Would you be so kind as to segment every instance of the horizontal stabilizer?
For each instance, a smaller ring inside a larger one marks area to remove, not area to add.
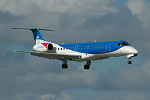
[[[16,52],[21,52],[28,53],[32,53],[32,51],[25,51],[17,50],[13,50]]]
[[[52,30],[47,29],[35,28],[10,28],[13,29],[18,29],[31,30],[39,30],[50,31],[54,31]]]

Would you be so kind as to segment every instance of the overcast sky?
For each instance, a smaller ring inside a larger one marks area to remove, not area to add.
[[[37,0],[0,0],[0,65],[0,100],[149,100],[150,98],[150,33],[150,0]],[[132,59],[133,63],[132,65],[127,65],[127,57],[112,58],[105,60],[92,62],[90,70],[86,71],[82,68],[86,62],[76,63],[78,62],[68,62],[69,67],[66,71],[61,68],[61,61],[47,59],[31,56],[28,54],[14,52],[14,50],[32,50],[34,43],[31,31],[19,30],[10,30],[14,27],[37,28],[53,29],[53,32],[49,32],[41,31],[44,39],[56,43],[93,42],[94,40],[99,41],[126,40],[139,51],[139,56]]]

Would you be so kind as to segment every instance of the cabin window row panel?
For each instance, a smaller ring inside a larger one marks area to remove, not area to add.
[[[64,50],[68,48],[66,48],[58,48],[58,50]]]
[[[94,48],[92,49],[97,48],[104,48],[104,45],[100,46],[102,45],[98,45],[96,46],[83,46],[79,47],[81,46],[77,47],[72,47],[62,48],[58,48],[58,50],[63,50],[67,49],[71,50],[76,49],[89,49],[90,47],[90,49]]]

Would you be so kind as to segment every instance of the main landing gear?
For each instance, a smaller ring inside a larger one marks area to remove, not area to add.
[[[67,69],[68,67],[67,60],[66,60],[64,61],[63,62],[62,67],[63,69]]]
[[[91,61],[89,59],[85,65],[84,64],[84,69],[87,70],[91,69],[90,68]],[[67,69],[68,67],[67,60],[64,60],[62,66],[63,69]]]
[[[68,64],[62,64],[62,68],[65,69],[67,69],[68,68]]]
[[[90,68],[91,61],[89,60],[88,60],[86,65],[84,65],[84,69],[87,70],[91,69]]]

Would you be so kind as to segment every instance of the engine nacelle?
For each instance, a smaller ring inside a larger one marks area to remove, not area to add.
[[[48,50],[52,50],[53,49],[53,45],[52,44],[48,44],[47,47]]]
[[[32,48],[37,51],[44,52],[53,50],[53,45],[49,43],[40,43],[42,44],[37,44]]]

